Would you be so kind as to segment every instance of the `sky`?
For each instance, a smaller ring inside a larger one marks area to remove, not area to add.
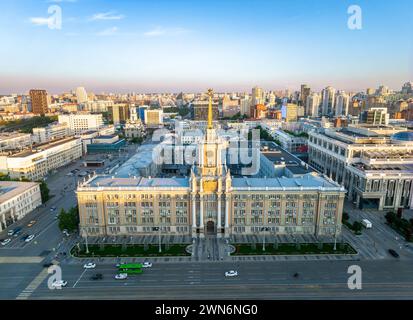
[[[68,91],[80,85],[93,92],[199,92],[211,87],[220,92],[249,91],[256,85],[268,90],[299,89],[301,84],[308,84],[314,91],[330,85],[340,90],[357,91],[384,84],[398,91],[406,81],[413,81],[413,1],[409,0],[310,0],[116,0],[0,0],[0,94],[23,93],[32,88],[41,88],[53,93]],[[348,7],[357,4],[361,9],[362,29],[354,30],[348,28]],[[61,28],[54,28],[53,19],[57,8],[62,12]]]

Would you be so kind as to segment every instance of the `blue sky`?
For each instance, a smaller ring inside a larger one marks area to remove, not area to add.
[[[297,89],[303,82],[317,90],[328,85],[345,90],[359,90],[384,84],[398,90],[404,82],[413,80],[413,51],[411,31],[413,27],[413,2],[409,0],[386,1],[382,0],[351,1],[341,0],[286,0],[280,1],[250,0],[193,1],[186,0],[116,1],[100,0],[5,0],[0,2],[0,93],[24,92],[33,87],[44,88],[53,93],[64,91],[82,85],[88,90],[112,92],[201,91],[211,86],[218,91],[249,91],[255,84],[267,89]],[[350,30],[347,26],[347,8],[354,3],[362,8],[362,30]],[[62,10],[62,29],[53,31],[47,27],[48,7],[57,4]]]

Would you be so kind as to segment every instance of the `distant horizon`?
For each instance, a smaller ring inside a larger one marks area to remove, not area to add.
[[[403,84],[408,82],[412,82],[412,80],[406,80],[397,87],[393,88],[383,83],[373,86],[367,86],[366,88],[362,88],[351,90],[346,90],[340,87],[330,84],[318,88],[314,88],[308,83],[302,83],[294,87],[286,87],[274,88],[261,86],[256,84],[246,89],[221,89],[212,85],[206,85],[203,89],[195,90],[186,90],[182,89],[174,90],[167,89],[163,90],[158,89],[141,91],[137,88],[128,90],[124,89],[123,91],[111,89],[97,89],[90,88],[84,85],[80,85],[55,91],[50,90],[45,86],[35,86],[18,91],[0,92],[0,96],[15,95],[28,95],[30,90],[34,89],[45,90],[51,95],[57,95],[70,92],[75,91],[77,87],[84,87],[87,93],[100,94],[128,94],[132,93],[139,94],[169,94],[190,93],[196,94],[206,92],[211,87],[215,92],[220,94],[225,93],[229,94],[232,93],[243,93],[245,92],[251,94],[252,88],[256,86],[267,92],[272,90],[273,92],[290,90],[291,92],[300,91],[301,84],[309,86],[312,92],[320,92],[326,87],[330,86],[337,90],[343,90],[348,93],[354,93],[365,92],[369,88],[377,89],[382,85],[387,87],[391,90],[396,92],[401,91]]]

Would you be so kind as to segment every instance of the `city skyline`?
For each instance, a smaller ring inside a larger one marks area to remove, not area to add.
[[[321,1],[308,3],[304,1],[290,2],[245,1],[241,3],[233,1],[193,4],[183,0],[171,3],[165,1],[132,3],[125,1],[110,2],[78,0],[45,0],[4,3],[0,21],[0,35],[8,47],[0,55],[1,60],[0,90],[3,94],[27,92],[31,88],[43,88],[53,94],[81,85],[94,92],[202,92],[205,87],[214,86],[218,92],[248,91],[256,85],[266,90],[298,89],[302,83],[308,83],[313,90],[319,91],[328,85],[348,91],[356,92],[384,84],[396,90],[405,82],[411,80],[412,68],[412,50],[398,50],[384,40],[391,37],[393,43],[401,43],[411,49],[411,40],[406,39],[404,30],[411,30],[412,23],[408,16],[413,6],[407,0],[389,4],[360,0],[363,22],[361,30],[350,30],[347,26],[349,1],[334,1],[327,5]],[[62,26],[60,30],[48,29],[48,7],[57,4],[62,9]]]

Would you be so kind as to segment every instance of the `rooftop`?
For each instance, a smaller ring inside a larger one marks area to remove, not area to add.
[[[14,154],[9,157],[12,157],[17,158],[22,157],[26,157],[37,153],[41,151],[47,150],[58,146],[72,141],[78,140],[78,138],[73,137],[70,137],[61,139],[52,142],[41,144],[34,145],[32,149],[27,149],[23,151]]]
[[[3,203],[29,189],[37,185],[39,184],[35,182],[27,182],[5,181],[0,181],[0,204]]]
[[[86,186],[93,187],[109,187],[115,188],[119,187],[146,188],[167,188],[165,189],[174,188],[189,188],[189,178],[156,178],[134,177],[129,178],[119,177],[105,176],[98,175],[100,176],[95,176],[89,181],[88,181]]]
[[[292,178],[283,177],[277,178],[233,178],[232,183],[233,188],[237,190],[246,189],[277,189],[292,188],[296,189],[298,188],[309,189],[328,188],[332,188],[338,190],[341,188],[339,185],[331,181],[330,181],[319,175],[313,174],[307,174],[300,177]]]

